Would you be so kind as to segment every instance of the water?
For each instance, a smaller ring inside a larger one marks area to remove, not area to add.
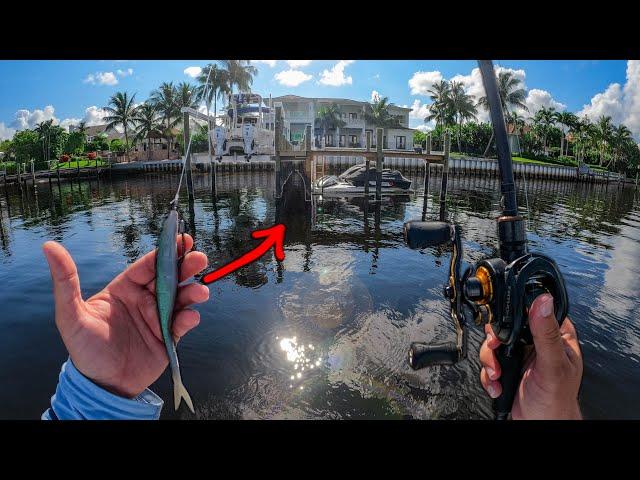
[[[203,321],[179,345],[183,379],[195,402],[197,418],[404,418],[491,419],[491,402],[479,385],[477,353],[482,338],[480,328],[471,328],[469,359],[453,367],[439,367],[412,372],[405,363],[406,350],[411,340],[451,340],[454,334],[440,290],[447,276],[449,252],[411,251],[402,244],[402,222],[422,216],[421,194],[384,201],[379,213],[357,200],[323,200],[305,211],[303,198],[293,195],[276,202],[273,171],[220,176],[218,204],[212,204],[207,176],[195,174],[196,200],[193,211],[184,213],[197,248],[208,255],[211,266],[222,265],[258,243],[250,239],[250,231],[282,221],[288,226],[284,262],[277,264],[271,251],[259,261],[212,285],[210,300],[198,307]],[[77,261],[84,298],[91,296],[131,262],[153,248],[178,176],[157,174],[134,178],[37,185],[21,192],[16,186],[1,194],[0,312],[0,418],[39,418],[55,389],[59,368],[67,355],[55,327],[50,278],[40,246],[48,238],[62,242]],[[553,255],[564,274],[571,302],[570,316],[577,326],[585,361],[580,403],[587,418],[640,418],[640,329],[636,315],[640,282],[640,211],[634,188],[543,181],[528,182],[530,247]],[[494,179],[454,177],[449,185],[450,216],[463,227],[466,262],[494,254],[496,242],[494,217],[498,214],[498,185]],[[163,418],[192,418],[187,409],[174,413],[170,379],[166,371],[151,388],[165,400]],[[428,216],[435,217],[438,197],[428,197]],[[440,181],[434,177],[429,190],[437,195]],[[526,205],[522,190],[518,202]],[[181,205],[187,206],[184,190]]]

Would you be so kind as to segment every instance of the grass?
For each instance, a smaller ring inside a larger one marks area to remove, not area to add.
[[[89,167],[96,167],[96,160],[82,160],[78,162],[77,161],[61,162],[58,165],[60,169],[67,169],[72,168],[77,169],[79,165],[80,168]],[[105,166],[108,164],[102,160],[98,160],[98,166]],[[52,169],[56,169],[58,167],[52,163]]]

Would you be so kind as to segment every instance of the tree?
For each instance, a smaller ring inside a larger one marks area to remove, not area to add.
[[[86,139],[85,133],[79,130],[75,130],[75,131],[69,134],[63,149],[64,154],[65,153],[78,155],[81,154],[84,150]]]
[[[429,106],[429,115],[423,120],[426,122],[435,121],[437,126],[441,126],[445,127],[454,123],[454,115],[451,104],[450,91],[450,84],[445,80],[441,80],[433,85],[431,89],[428,90],[432,102]]]
[[[612,163],[614,168],[615,168],[618,161],[621,157],[623,153],[628,142],[633,141],[631,131],[623,124],[621,124],[612,128],[612,133],[611,138],[613,149],[613,153],[612,158],[608,165]]]
[[[475,119],[477,114],[477,108],[472,97],[465,92],[463,84],[460,82],[453,81],[450,83],[449,94],[449,102],[451,111],[453,112],[456,118],[456,123],[458,127],[457,131],[458,151],[462,152],[461,141],[461,131],[463,122]]]
[[[550,131],[554,124],[556,116],[555,108],[547,108],[543,106],[535,115],[533,120],[537,131],[542,135],[543,139],[543,144],[544,154],[547,155],[547,138],[549,135]]]
[[[252,66],[248,60],[220,60],[219,64],[226,70],[228,78],[228,84],[232,94],[236,86],[240,92],[249,92],[253,81],[253,77],[257,75],[258,71],[256,67]]]
[[[167,158],[170,158],[171,142],[172,136],[171,129],[179,122],[180,116],[180,108],[178,105],[178,89],[174,86],[173,82],[163,82],[157,90],[152,91],[149,102],[155,106],[157,110],[162,116],[162,120],[165,125],[164,135],[167,141]]]
[[[124,130],[125,142],[125,153],[128,163],[129,159],[128,151],[129,153],[129,129],[134,126],[134,119],[136,111],[134,104],[135,94],[129,97],[127,92],[117,92],[110,98],[109,103],[104,109],[109,114],[103,118],[107,122],[106,131],[114,130],[118,126],[122,126]]]
[[[597,142],[599,154],[599,165],[603,166],[606,151],[611,143],[613,132],[612,117],[602,115],[595,124],[595,128],[593,131],[594,140]]]
[[[528,112],[528,108],[526,105],[526,91],[520,87],[521,80],[515,77],[512,72],[506,71],[500,71],[497,78],[498,90],[503,112],[507,115],[513,109],[518,108]],[[489,102],[487,97],[483,96],[478,100],[478,104],[489,111]],[[493,132],[483,156],[487,153],[494,138]]]
[[[136,127],[134,132],[136,140],[147,139],[147,148],[148,160],[151,160],[151,137],[155,134],[160,133],[161,124],[160,123],[157,109],[155,105],[148,103],[144,103],[137,108],[135,113],[134,120]]]
[[[87,122],[83,120],[79,122],[74,131],[76,132],[80,132],[81,134],[86,136],[87,127],[86,123]]]
[[[373,124],[376,127],[383,129],[383,138],[386,134],[386,129],[400,126],[399,119],[395,116],[391,115],[389,111],[389,106],[388,97],[382,97],[376,96],[371,103],[368,103],[365,107],[364,118],[365,122]]]
[[[327,131],[333,129],[343,127],[347,124],[341,118],[341,113],[338,104],[334,103],[330,105],[321,107],[317,112],[316,120],[316,124],[320,126],[323,130],[323,135],[326,140]]]
[[[21,163],[25,163],[29,161],[33,158],[39,158],[40,154],[42,154],[42,148],[38,133],[33,130],[26,129],[15,133],[12,142],[12,148],[16,161]]]
[[[213,100],[214,106],[214,118],[217,118],[217,99],[223,97],[231,93],[231,89],[228,71],[217,67],[215,64],[208,64],[201,72],[197,79],[200,84],[196,90],[197,100],[204,100],[209,109]]]
[[[567,133],[571,130],[576,123],[578,119],[576,115],[570,112],[556,112],[554,116],[555,118],[555,122],[561,126],[562,135],[561,139],[560,152],[561,155],[568,155],[568,141],[566,147],[566,154],[563,147],[565,147],[564,142],[566,138]]]

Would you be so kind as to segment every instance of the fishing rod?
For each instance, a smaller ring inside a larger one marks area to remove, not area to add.
[[[496,420],[504,420],[509,417],[522,372],[524,346],[533,343],[528,321],[528,313],[535,298],[544,293],[553,295],[556,318],[561,325],[568,312],[569,302],[564,280],[554,260],[544,254],[528,252],[525,219],[519,215],[511,156],[502,104],[492,62],[488,60],[478,61],[484,85],[494,132],[500,175],[500,185],[502,214],[496,219],[498,237],[499,257],[481,260],[472,264],[461,275],[461,266],[463,253],[461,227],[445,220],[441,209],[439,221],[409,221],[404,224],[404,240],[411,249],[422,249],[429,246],[452,246],[448,283],[444,287],[443,295],[449,302],[450,312],[456,331],[456,342],[435,343],[411,342],[408,354],[409,365],[415,370],[436,365],[452,365],[467,357],[468,325],[472,319],[476,325],[490,324],[501,344],[495,352],[502,371],[500,379],[503,391],[493,404]],[[446,194],[446,186],[443,180],[443,189]]]

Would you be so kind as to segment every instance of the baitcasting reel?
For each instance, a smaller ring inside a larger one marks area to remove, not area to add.
[[[544,254],[526,253],[514,259],[509,263],[500,258],[485,259],[469,266],[461,276],[462,249],[460,227],[443,221],[410,221],[404,224],[404,239],[411,249],[420,249],[430,246],[453,246],[448,283],[444,287],[444,295],[450,303],[451,316],[456,327],[457,339],[455,343],[433,344],[413,342],[410,347],[408,357],[409,365],[415,370],[434,365],[450,365],[466,358],[467,340],[466,325],[472,318],[477,325],[490,323],[494,332],[503,345],[497,353],[503,370],[501,381],[504,391],[509,390],[505,382],[518,381],[521,361],[503,362],[500,356],[517,357],[522,355],[522,346],[533,343],[528,324],[528,312],[536,297],[546,292],[553,296],[556,318],[560,325],[568,313],[568,296],[563,278],[555,262]],[[524,228],[524,223],[520,217],[500,217],[498,221],[499,234],[505,241],[501,242],[502,248],[517,251],[516,239],[523,237],[517,231]],[[501,257],[510,258],[509,252],[501,251]],[[515,366],[515,372],[506,371],[511,363]]]

